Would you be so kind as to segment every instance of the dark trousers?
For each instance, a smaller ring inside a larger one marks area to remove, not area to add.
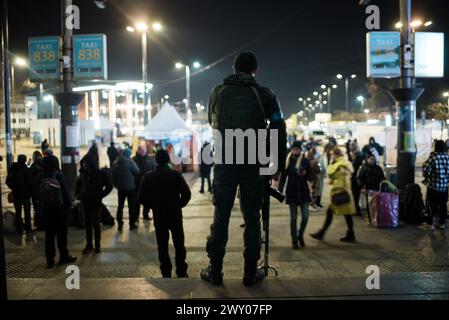
[[[240,204],[245,224],[244,239],[244,244],[245,272],[256,272],[257,262],[260,258],[261,238],[260,210],[262,205],[265,185],[265,178],[258,175],[237,173],[220,170],[216,167],[214,176],[213,187],[213,202],[215,207],[213,224],[211,226],[206,248],[210,261],[212,272],[217,273],[221,272],[225,250],[228,239],[228,229],[231,212],[233,207],[238,185],[240,188]]]
[[[211,183],[210,174],[205,174],[203,175],[202,173],[201,178],[201,191],[204,191],[204,183],[206,179],[207,181],[208,191],[211,191]]]
[[[118,199],[117,220],[119,225],[123,225],[123,212],[125,201],[126,199],[128,203],[129,219],[130,226],[134,224],[136,220],[136,211],[137,197],[136,190],[123,191],[119,190],[118,193]]]
[[[86,245],[93,248],[93,232],[95,239],[95,248],[101,248],[101,228],[100,224],[101,220],[101,203],[89,203],[83,202],[85,225],[86,241]]]
[[[136,206],[136,216],[135,220],[137,221],[139,219],[140,215],[140,208],[143,207],[142,214],[143,212],[143,218],[148,220],[149,218],[149,214],[150,208],[146,206],[143,205],[143,206],[137,203]]]
[[[34,211],[34,226],[37,228],[42,228],[43,226],[42,220],[42,216],[39,204],[37,199],[33,197],[32,199],[32,203]]]
[[[333,220],[333,217],[334,215],[331,209],[329,208],[326,213],[326,218],[324,224],[322,228],[322,232],[326,232],[327,230],[330,226]],[[353,233],[354,231],[354,226],[353,222],[352,215],[344,215],[344,216],[348,230],[349,232]]]
[[[31,231],[31,205],[29,197],[24,199],[16,200],[14,201],[15,213],[15,225],[16,231],[21,232],[25,229],[27,231]],[[25,221],[25,224],[23,223],[22,214],[22,206],[24,210]]]
[[[47,258],[54,258],[56,253],[55,244],[55,240],[56,240],[59,253],[61,258],[68,257],[67,240],[67,234],[68,230],[67,223],[67,214],[65,209],[62,208],[58,209],[47,210],[43,211],[45,222],[46,227],[45,234],[45,253]]]
[[[434,222],[438,219],[439,219],[439,224],[444,224],[446,219],[447,211],[448,193],[447,191],[443,192],[438,192],[428,187],[427,192],[427,200],[429,204],[430,210],[432,214]]]
[[[175,250],[175,255],[176,273],[179,278],[185,275],[188,267],[187,263],[185,262],[186,258],[186,249],[184,243],[184,234],[182,216],[181,212],[170,212],[167,210],[153,210],[153,214],[156,237],[158,248],[158,254],[160,265],[160,269],[163,277],[171,277],[172,266],[169,254],[169,237],[171,232],[171,234]]]

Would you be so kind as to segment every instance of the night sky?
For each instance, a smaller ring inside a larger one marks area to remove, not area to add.
[[[141,54],[140,37],[125,30],[126,26],[148,17],[148,22],[160,21],[164,26],[164,32],[150,36],[149,47],[149,81],[155,84],[152,96],[153,101],[168,93],[171,101],[181,101],[185,95],[185,81],[181,79],[183,72],[174,68],[174,62],[180,61],[185,63],[199,61],[204,66],[215,64],[211,68],[192,77],[192,102],[207,102],[211,88],[225,76],[230,73],[234,54],[240,50],[252,50],[258,55],[260,62],[259,82],[275,90],[286,115],[298,111],[298,97],[309,95],[322,84],[338,83],[335,74],[359,74],[358,80],[351,82],[351,104],[356,105],[356,96],[364,94],[365,68],[365,7],[358,5],[358,0],[220,0],[108,0],[106,11],[98,9],[91,0],[73,0],[81,9],[81,29],[75,32],[79,34],[106,33],[108,41],[109,80],[141,80]],[[9,0],[10,45],[12,53],[23,56],[27,56],[27,38],[31,36],[55,35],[60,33],[60,0],[14,1]],[[422,102],[441,99],[442,89],[449,90],[449,63],[448,59],[449,5],[447,0],[414,0],[413,16],[433,21],[433,25],[425,31],[446,32],[446,70],[444,79],[419,80],[427,90]],[[381,8],[381,30],[391,30],[399,17],[398,1],[394,0],[371,1]],[[344,92],[342,82],[334,97],[333,102],[344,108]]]

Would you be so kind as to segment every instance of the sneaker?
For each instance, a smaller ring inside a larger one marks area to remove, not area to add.
[[[67,264],[74,263],[77,259],[78,258],[69,255],[68,256],[61,258],[60,259],[58,265],[59,266],[61,266]]]
[[[86,245],[83,251],[82,252],[83,255],[87,255],[91,253],[93,251],[93,247],[90,245]]]
[[[298,242],[297,241],[293,241],[292,244],[292,249],[294,250],[298,250],[299,248]]]
[[[321,231],[319,231],[313,234],[310,234],[311,237],[317,240],[322,240],[324,237],[324,233]]]
[[[217,286],[221,286],[223,283],[223,274],[221,271],[219,274],[215,273],[212,272],[212,269],[210,265],[203,269],[202,269],[200,274],[201,278],[202,279],[212,284]]]
[[[55,266],[55,262],[54,258],[47,258],[47,268],[50,269],[54,267]]]
[[[265,271],[262,269],[257,269],[255,274],[251,276],[244,276],[243,280],[243,284],[246,286],[252,286],[262,281],[265,277]]]

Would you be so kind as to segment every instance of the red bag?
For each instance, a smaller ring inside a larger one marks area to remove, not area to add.
[[[395,228],[399,226],[399,212],[398,208],[399,204],[398,198],[398,194],[394,193],[390,193],[370,191],[369,196],[369,204],[371,220],[373,226],[379,228]]]

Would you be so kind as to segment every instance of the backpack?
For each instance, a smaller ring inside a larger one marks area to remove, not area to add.
[[[115,224],[115,223],[114,219],[109,210],[103,203],[101,206],[101,223],[105,226],[114,226]]]
[[[61,185],[59,181],[56,177],[56,173],[49,177],[43,177],[41,181],[39,186],[40,192],[40,202],[43,208],[60,208],[64,206],[64,202],[62,193],[62,189]]]
[[[424,202],[422,198],[422,194],[419,185],[414,183],[411,183],[406,185],[405,189],[400,193],[399,200],[399,218],[403,221],[408,224],[421,224],[426,221],[425,213],[425,207]]]

